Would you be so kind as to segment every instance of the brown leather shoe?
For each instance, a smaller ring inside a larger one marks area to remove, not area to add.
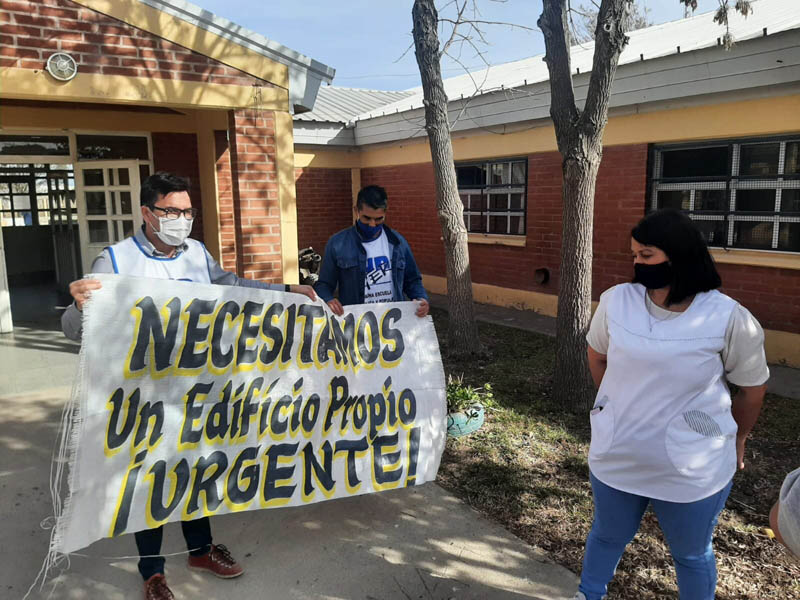
[[[212,545],[211,549],[208,553],[198,556],[194,556],[190,555],[188,559],[188,565],[190,569],[197,570],[208,571],[221,578],[234,578],[240,576],[244,571],[242,568],[231,555],[226,546],[222,545]]]
[[[175,598],[173,594],[167,585],[165,577],[163,574],[156,574],[147,579],[144,584],[144,596],[145,600],[174,600]]]

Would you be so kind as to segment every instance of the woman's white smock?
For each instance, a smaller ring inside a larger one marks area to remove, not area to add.
[[[714,494],[728,483],[736,471],[736,424],[731,413],[731,397],[727,387],[721,354],[724,347],[728,324],[737,302],[716,291],[699,293],[685,312],[666,320],[655,319],[647,309],[644,287],[638,284],[621,284],[608,291],[606,309],[609,338],[606,369],[591,416],[592,436],[588,462],[592,473],[605,484],[625,492],[673,502],[693,502]]]

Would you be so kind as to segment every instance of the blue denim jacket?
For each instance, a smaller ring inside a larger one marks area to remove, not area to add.
[[[327,302],[333,299],[335,291],[338,285],[340,302],[344,305],[363,304],[367,264],[366,253],[356,228],[354,226],[334,234],[328,241],[315,290],[320,297]],[[391,248],[392,257],[391,261],[394,293],[393,301],[413,300],[428,297],[423,285],[421,276],[408,243],[401,235],[384,225],[384,229]]]

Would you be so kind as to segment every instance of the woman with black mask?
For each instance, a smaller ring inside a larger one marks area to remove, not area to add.
[[[688,217],[676,211],[664,210],[649,214],[632,231],[631,245],[635,275],[632,283],[614,286],[602,295],[588,334],[590,368],[599,392],[590,416],[592,431],[589,462],[594,501],[594,522],[587,540],[580,586],[575,600],[602,600],[624,549],[636,533],[647,504],[652,504],[673,556],[682,600],[714,600],[717,574],[711,541],[714,527],[727,498],[736,468],[743,468],[745,441],[759,414],[769,376],[764,353],[762,328],[749,312],[732,299],[716,290],[722,284],[702,234]],[[739,385],[739,392],[732,399],[727,383]]]

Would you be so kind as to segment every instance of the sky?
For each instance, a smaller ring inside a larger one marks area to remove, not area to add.
[[[379,90],[403,90],[421,85],[413,50],[406,52],[412,42],[411,0],[189,0],[197,5],[334,68],[337,72],[332,85]],[[543,53],[543,40],[540,32],[490,25],[483,28],[488,44],[479,46],[484,58],[489,64],[499,64]],[[477,0],[481,20],[519,24],[534,28],[541,11],[541,0]],[[658,24],[683,18],[684,6],[677,0],[639,0],[639,4],[648,8],[650,19]],[[483,59],[470,47],[461,48],[460,63],[471,69],[485,66]],[[444,77],[455,76],[465,72],[459,63],[446,58],[442,64]],[[718,7],[718,0],[699,0],[697,13],[708,12]],[[445,5],[448,0],[440,0],[437,5]],[[591,5],[591,0],[583,0],[584,5]]]

